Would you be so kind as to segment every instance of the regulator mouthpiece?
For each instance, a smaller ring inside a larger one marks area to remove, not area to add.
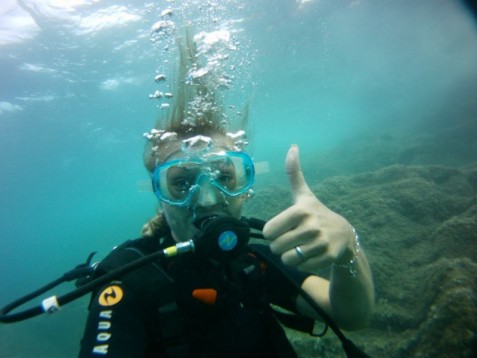
[[[235,258],[243,251],[249,240],[250,228],[248,224],[236,218],[227,216],[214,216],[200,220],[195,223],[201,230],[194,239],[196,253],[205,257],[211,258],[221,262],[226,262]]]

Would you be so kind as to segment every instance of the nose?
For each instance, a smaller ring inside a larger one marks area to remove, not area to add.
[[[210,179],[204,176],[198,183],[199,187],[198,199],[196,204],[202,207],[206,207],[216,205],[218,202],[217,189],[211,184]]]

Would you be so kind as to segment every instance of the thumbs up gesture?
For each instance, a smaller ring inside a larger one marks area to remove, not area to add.
[[[289,178],[290,188],[294,204],[267,222],[263,230],[264,237],[271,241],[270,248],[273,253],[280,255],[284,264],[294,266],[303,271],[311,272],[328,267],[333,263],[343,264],[348,262],[356,255],[354,245],[355,239],[352,227],[344,218],[326,207],[314,194],[307,185],[300,166],[298,146],[292,145],[288,152],[286,159],[286,171]]]

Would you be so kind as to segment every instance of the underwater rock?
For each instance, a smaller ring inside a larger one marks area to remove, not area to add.
[[[330,177],[322,181],[307,172],[306,167],[314,168],[319,165],[310,160],[304,170],[307,182],[323,203],[349,220],[358,231],[373,271],[376,293],[376,309],[368,329],[346,334],[371,357],[477,357],[477,222],[477,172],[475,164],[459,168],[436,165],[410,166],[392,165],[354,175]],[[249,203],[247,215],[270,218],[292,203],[288,184],[284,183],[256,189],[256,198]],[[339,341],[331,334],[317,340],[294,332],[287,332],[301,358],[318,354],[322,357],[344,357]]]

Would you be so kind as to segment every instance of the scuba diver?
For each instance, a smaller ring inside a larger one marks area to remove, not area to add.
[[[251,198],[255,173],[253,160],[243,149],[248,142],[244,130],[229,134],[223,123],[223,111],[217,93],[202,77],[193,84],[183,81],[176,82],[175,107],[148,133],[144,159],[145,166],[151,175],[153,188],[160,204],[159,214],[144,226],[142,238],[127,242],[115,249],[95,270],[100,273],[108,272],[132,260],[174,245],[195,245],[195,251],[160,262],[154,262],[103,286],[93,295],[80,352],[81,357],[100,356],[123,357],[160,356],[169,357],[296,357],[295,353],[277,319],[277,312],[271,308],[271,303],[301,317],[317,320],[323,319],[284,276],[292,279],[340,328],[354,330],[367,325],[374,303],[374,293],[371,272],[354,228],[341,216],[327,208],[307,186],[300,167],[298,146],[292,146],[285,159],[294,204],[263,225],[263,235],[271,244],[248,243],[248,228],[241,219],[243,204]],[[180,45],[181,65],[178,78],[184,78],[195,65],[195,46],[187,37]],[[330,280],[319,277],[315,273],[331,266]],[[241,230],[247,231],[242,240]]]
[[[266,222],[241,217],[243,206],[253,195],[255,168],[252,158],[244,151],[248,140],[245,132],[247,116],[243,116],[240,130],[231,134],[224,123],[224,108],[219,93],[206,76],[182,81],[198,66],[196,48],[189,35],[179,42],[180,64],[174,97],[175,103],[150,132],[144,134],[147,140],[144,156],[144,163],[151,176],[153,190],[159,201],[160,210],[143,228],[141,238],[128,241],[118,246],[97,265],[90,265],[91,259],[49,285],[3,308],[0,322],[7,323],[22,320],[44,312],[54,312],[62,305],[92,291],[89,312],[79,353],[80,357],[291,357],[297,356],[281,324],[313,334],[314,320],[324,321],[340,338],[348,357],[366,357],[341,333],[340,329],[354,330],[366,326],[374,306],[374,291],[371,271],[355,230],[346,219],[326,207],[308,187],[300,167],[298,146],[292,145],[286,157],[285,164],[293,201],[292,205]],[[44,300],[41,307],[10,315],[10,311],[60,283],[78,278],[78,290],[58,298],[54,296]],[[257,237],[267,240],[249,241],[253,228],[262,232]],[[320,277],[317,273],[328,268],[329,278]]]

